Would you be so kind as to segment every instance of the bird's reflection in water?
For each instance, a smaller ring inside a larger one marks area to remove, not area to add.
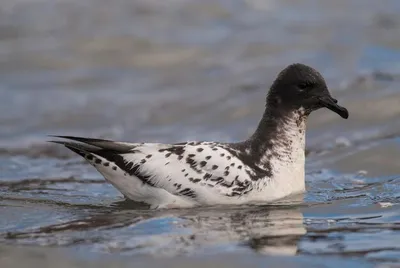
[[[272,210],[267,217],[270,224],[265,226],[262,228],[254,228],[248,242],[248,245],[257,252],[270,255],[296,255],[298,248],[298,242],[301,237],[306,234],[306,230],[303,224],[303,214],[297,209],[288,209],[284,210]]]
[[[297,204],[301,203],[302,195],[293,199],[267,206],[223,207],[207,207],[187,209],[159,210],[154,211],[128,201],[117,202],[109,206],[90,209],[84,217],[75,218],[65,222],[44,226],[24,232],[7,233],[3,238],[23,243],[57,246],[88,246],[100,251],[111,252],[122,252],[130,254],[142,253],[149,254],[165,255],[190,254],[200,252],[225,252],[231,250],[251,250],[261,254],[280,255],[295,255],[298,250],[298,241],[306,232],[303,222],[303,216],[300,208]]]
[[[197,209],[193,211],[179,216],[182,219],[187,220],[184,225],[194,236],[193,243],[197,243],[203,246],[221,245],[225,245],[229,246],[233,244],[250,248],[258,253],[270,255],[296,255],[298,248],[298,241],[307,232],[303,222],[303,215],[299,206],[294,204],[302,203],[303,197],[302,194],[274,205],[268,206],[241,207],[226,209],[228,208],[216,208],[211,210],[201,209]]]

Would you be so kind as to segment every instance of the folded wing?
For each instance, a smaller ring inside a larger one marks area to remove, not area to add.
[[[79,142],[56,141],[86,158],[91,155],[98,156],[110,162],[110,169],[115,166],[122,170],[126,175],[133,176],[151,187],[161,188],[174,195],[196,200],[203,203],[213,203],[214,198],[237,198],[246,194],[253,189],[251,177],[252,171],[230,150],[220,143],[208,142],[191,142],[167,145],[155,143],[133,143],[115,142],[107,140],[82,138],[78,137],[62,136],[64,138]]]

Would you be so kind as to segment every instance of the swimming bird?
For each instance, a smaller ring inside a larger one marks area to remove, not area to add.
[[[177,208],[207,205],[234,205],[267,203],[287,196],[305,191],[305,142],[306,120],[310,113],[321,108],[326,107],[346,120],[349,114],[346,108],[338,105],[338,101],[332,97],[321,74],[313,68],[303,64],[297,63],[288,66],[280,72],[267,93],[265,111],[253,135],[244,141],[232,143],[208,141],[192,141],[172,144],[150,143],[130,143],[107,140],[67,136],[53,136],[69,140],[51,141],[61,144],[83,157],[99,171],[104,177],[109,182],[127,198],[131,200],[148,204],[152,208]]]

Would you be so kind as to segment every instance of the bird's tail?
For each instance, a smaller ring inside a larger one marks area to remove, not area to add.
[[[120,155],[125,153],[134,152],[134,148],[138,145],[132,143],[118,142],[102,139],[96,139],[80,137],[66,136],[50,136],[52,137],[65,139],[70,141],[64,141],[52,140],[48,142],[50,142],[63,145],[67,148],[90,161],[96,155],[106,159],[113,162],[120,162]]]

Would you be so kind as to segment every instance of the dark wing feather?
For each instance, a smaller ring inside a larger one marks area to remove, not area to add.
[[[180,195],[187,195],[206,200],[215,195],[229,197],[240,196],[252,190],[251,176],[242,161],[218,143],[187,143],[178,145],[126,143],[116,142],[105,140],[65,136],[59,136],[76,142],[60,141],[56,142],[87,158],[87,154],[92,154],[100,156],[113,163],[129,175],[136,177],[145,183],[158,188],[162,188],[173,194]],[[215,193],[210,195],[202,193]]]
[[[82,156],[86,155],[84,154],[87,153],[96,153],[100,150],[102,150],[100,148],[87,144],[83,144],[74,142],[62,141],[52,141],[54,140],[50,141],[49,142],[63,145],[74,152]]]
[[[123,170],[129,170],[132,168],[132,164],[123,162],[125,161],[121,156],[121,154],[128,153],[135,153],[134,148],[138,145],[134,144],[127,144],[110,141],[106,140],[85,138],[80,137],[62,136],[52,136],[77,141],[80,143],[75,142],[65,141],[48,141],[50,142],[59,144],[63,145],[67,148],[85,158],[89,154],[95,154],[104,158],[109,161],[113,162]]]
[[[87,159],[92,164],[93,164],[89,158],[91,154],[93,157],[100,156],[115,164],[117,166],[122,170],[132,176],[135,176],[143,182],[148,184],[152,186],[156,186],[149,180],[149,175],[141,174],[139,170],[140,166],[140,163],[126,162],[122,156],[125,153],[135,154],[134,153],[138,152],[132,148],[138,147],[138,144],[127,144],[104,140],[96,139],[83,138],[79,137],[63,136],[52,136],[55,137],[70,139],[81,143],[65,141],[48,141],[50,142],[63,145],[67,148],[81,156]]]
[[[80,137],[68,136],[50,136],[53,137],[67,139],[94,146],[103,149],[111,150],[112,151],[122,153],[127,153],[132,151],[137,145],[138,144],[131,143],[117,142],[109,140],[101,139],[96,139]]]

